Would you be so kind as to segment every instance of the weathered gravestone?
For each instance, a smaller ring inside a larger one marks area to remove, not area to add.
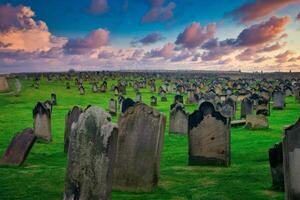
[[[198,110],[194,111],[189,117],[189,129],[188,133],[189,149],[189,165],[211,164],[229,166],[230,164],[230,119],[223,116],[220,112],[216,111],[214,105],[211,103],[206,101],[201,104]]]
[[[79,89],[80,95],[85,95],[85,90],[83,86],[81,85],[80,84]]]
[[[112,116],[116,116],[117,114],[117,101],[115,99],[111,98],[109,101],[109,112]]]
[[[187,134],[188,132],[188,113],[186,113],[182,105],[180,104],[176,104],[174,108],[171,109],[170,114],[170,118],[169,133],[182,134]]]
[[[265,129],[269,127],[268,120],[266,116],[262,114],[257,114],[259,115],[250,114],[252,115],[247,115],[246,118],[246,128],[253,129],[251,130],[261,129]]]
[[[269,161],[271,170],[272,180],[272,185],[273,189],[281,191],[284,191],[284,183],[283,164],[283,157],[282,146],[282,142],[278,143],[280,144],[275,144],[274,147],[273,147],[269,149]]]
[[[126,110],[130,107],[134,106],[136,103],[130,98],[126,98],[126,99],[122,101],[121,112],[124,113],[125,113]]]
[[[33,110],[34,126],[34,133],[37,137],[38,139],[49,143],[52,139],[51,128],[51,112],[49,108],[44,104],[40,102],[39,101]]]
[[[246,97],[241,101],[241,119],[245,119],[247,115],[248,115],[252,114],[253,110],[253,103],[250,98]]]
[[[9,87],[6,77],[2,76],[0,76],[0,92],[4,92],[9,90]]]
[[[167,100],[166,91],[164,90],[163,89],[160,93],[161,101],[163,102],[167,102]]]
[[[273,93],[273,109],[283,109],[285,105],[285,97],[283,92],[279,90],[275,90]]]
[[[157,106],[157,98],[155,96],[151,96],[150,100],[151,104],[151,106]]]
[[[118,123],[119,130],[116,162],[116,166],[114,172],[114,188],[129,191],[150,191],[158,184],[160,165],[160,156],[162,149],[166,120],[165,116],[151,107],[141,103],[139,103],[134,106],[129,107],[120,117]]]
[[[80,116],[77,123],[73,123],[70,138],[70,142],[68,154],[68,164],[65,179],[65,185],[64,200],[104,200],[111,199],[113,167],[116,153],[117,129],[111,122],[111,116],[99,108],[92,106],[86,109]]]
[[[30,128],[26,128],[21,132],[16,134],[13,138],[5,153],[0,161],[0,165],[11,165],[15,166],[16,165],[20,165],[24,162],[32,147],[35,141],[36,137],[33,133],[33,130]]]
[[[140,92],[137,92],[136,95],[136,99],[135,99],[137,103],[143,102],[142,101],[142,96]]]
[[[70,138],[72,124],[77,122],[81,113],[83,112],[81,108],[77,106],[74,106],[67,114],[65,117],[65,124],[64,141],[64,152],[66,153],[68,152],[69,144],[69,136]]]
[[[300,117],[297,122],[293,125],[289,127],[284,130],[283,147],[284,178],[285,190],[285,194],[286,200],[299,200],[300,198]]]

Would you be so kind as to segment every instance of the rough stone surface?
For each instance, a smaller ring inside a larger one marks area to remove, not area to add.
[[[246,120],[246,127],[253,130],[258,129],[264,129],[269,127],[268,120],[266,116],[262,115],[247,115]]]
[[[273,94],[273,109],[283,109],[285,105],[285,97],[283,92],[281,91],[275,91]]]
[[[253,105],[252,101],[248,98],[244,98],[241,102],[241,118],[244,119],[247,117],[245,116],[252,114],[253,110]]]
[[[8,91],[9,89],[9,87],[6,77],[2,76],[0,76],[0,92]]]
[[[299,200],[300,198],[300,143],[300,117],[297,122],[293,125],[289,127],[284,130],[283,149],[284,174],[285,192],[286,200]]]
[[[77,106],[75,106],[66,114],[65,119],[65,124],[64,141],[64,152],[66,153],[68,152],[69,144],[69,137],[71,132],[71,128],[73,123],[77,123],[78,120],[81,113],[83,112],[82,109]]]
[[[117,137],[117,128],[111,122],[111,116],[99,108],[92,106],[86,109],[80,116],[77,123],[73,123],[70,138],[70,143],[68,155],[68,163],[65,180],[65,187],[64,200],[71,200],[78,199],[83,200],[104,200],[111,199],[112,178],[114,159],[115,161],[115,156]]]
[[[120,116],[118,124],[119,129],[116,165],[114,172],[114,188],[127,191],[151,191],[158,183],[160,167],[160,156],[162,149],[166,119],[164,115],[160,113],[151,107],[141,103],[127,109],[125,113]]]
[[[35,141],[36,137],[33,133],[33,130],[30,128],[26,128],[28,129],[25,129],[21,132],[16,134],[13,138],[5,153],[0,161],[0,165],[20,165],[24,162],[32,147]]]
[[[220,112],[216,111],[214,105],[209,102],[204,102],[200,105],[199,110],[194,111],[189,117],[189,130],[188,134],[189,150],[189,165],[203,165],[208,164],[230,166],[230,119],[223,116]]]
[[[40,102],[39,101],[33,110],[34,126],[34,133],[37,137],[37,138],[41,140],[49,143],[52,139],[51,128],[51,110],[44,104]]]

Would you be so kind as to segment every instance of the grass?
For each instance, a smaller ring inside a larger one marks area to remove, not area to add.
[[[273,110],[269,118],[270,128],[266,130],[251,131],[241,127],[231,128],[231,166],[227,168],[221,167],[197,166],[187,166],[187,136],[168,135],[168,119],[161,161],[159,184],[151,193],[133,193],[117,191],[113,191],[111,199],[133,200],[137,199],[150,200],[156,199],[187,200],[193,199],[217,200],[278,199],[284,199],[284,194],[271,189],[271,178],[268,160],[268,149],[281,140],[284,126],[294,123],[299,116],[300,110],[299,103],[296,103],[293,97],[286,98],[287,106],[284,110]],[[67,158],[63,151],[64,124],[65,114],[75,105],[79,105],[84,108],[88,105],[95,105],[107,109],[109,100],[113,96],[112,92],[93,94],[89,83],[85,82],[86,95],[80,96],[72,81],[70,90],[65,90],[65,82],[59,81],[48,82],[42,79],[40,89],[30,88],[32,81],[26,80],[21,80],[23,90],[19,96],[0,94],[0,154],[3,154],[15,133],[25,128],[33,126],[32,110],[37,101],[44,101],[50,98],[52,92],[57,94],[58,105],[53,108],[52,119],[52,126],[53,140],[51,144],[36,143],[32,149],[25,163],[19,167],[0,167],[0,200],[13,199],[63,199],[64,181]],[[168,94],[168,102],[161,102],[159,97],[157,109],[162,112],[169,118],[169,107],[175,94]],[[150,105],[151,89],[142,89],[142,101]],[[126,97],[135,98],[135,93],[132,89],[128,89]],[[195,109],[196,105],[188,105],[187,109],[190,113]],[[112,121],[116,122],[118,118],[114,117]],[[112,81],[109,81],[109,89]]]

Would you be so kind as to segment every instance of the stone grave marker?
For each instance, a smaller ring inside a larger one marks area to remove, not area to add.
[[[117,101],[115,99],[111,98],[109,101],[109,112],[112,116],[116,116],[117,114]]]
[[[44,103],[38,102],[34,109],[33,108],[34,128],[34,134],[36,135],[38,140],[44,141],[48,143],[52,140],[51,125],[51,112],[50,110]]]
[[[151,105],[152,106],[157,106],[157,97],[153,96],[152,95],[150,99]]]
[[[241,119],[245,119],[247,115],[248,115],[252,114],[253,110],[253,103],[250,98],[246,97],[241,101]]]
[[[169,133],[180,134],[187,134],[188,132],[188,113],[186,113],[184,109],[182,104],[176,104],[174,108],[170,111]]]
[[[273,109],[284,109],[285,103],[285,97],[284,93],[280,90],[275,90],[273,93]]]
[[[278,143],[280,144],[275,144],[274,147],[270,148],[269,151],[269,161],[271,170],[272,180],[272,185],[273,189],[278,190],[283,192],[284,190],[284,183],[283,164],[283,157],[282,146],[282,142]]]

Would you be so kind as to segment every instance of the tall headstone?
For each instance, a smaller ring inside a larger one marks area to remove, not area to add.
[[[284,109],[285,103],[285,96],[283,92],[279,90],[275,90],[273,93],[273,109]]]
[[[241,101],[241,118],[244,119],[247,117],[245,116],[252,114],[253,110],[253,103],[250,98],[246,97]]]
[[[284,170],[284,174],[285,194],[286,200],[299,200],[300,198],[300,143],[300,117],[297,122],[293,125],[289,127],[284,130],[283,147],[283,156]]]
[[[80,116],[77,123],[73,123],[70,138],[70,144],[68,154],[68,162],[65,180],[65,184],[64,199],[67,200],[104,200],[111,199],[113,168],[116,152],[117,133],[118,131],[115,125],[111,124],[111,116],[101,109],[93,106],[86,109]]]
[[[198,110],[194,111],[189,117],[189,130],[188,134],[189,148],[189,165],[195,165],[208,164],[230,166],[230,119],[224,117],[221,113],[217,111],[212,103],[206,101],[201,104]]]
[[[33,130],[30,128],[26,128],[21,132],[16,134],[13,138],[5,153],[0,161],[0,165],[9,165],[16,166],[20,165],[24,162],[32,147],[35,141],[36,137],[33,133]]]
[[[174,108],[170,110],[170,118],[169,133],[180,134],[187,134],[188,132],[188,113],[186,113],[182,105],[180,104],[176,104]]]
[[[109,101],[109,112],[112,116],[116,116],[117,114],[117,101],[115,99],[111,98]]]
[[[69,144],[69,136],[70,138],[72,124],[77,122],[81,113],[83,112],[81,108],[77,106],[75,106],[66,114],[65,119],[65,124],[64,141],[64,152],[66,153],[68,152]]]
[[[51,126],[51,112],[50,110],[44,103],[38,102],[34,109],[33,108],[34,127],[34,134],[36,135],[38,139],[49,143],[52,139]]]
[[[281,191],[284,191],[284,183],[283,164],[283,159],[282,142],[278,143],[280,144],[275,144],[274,147],[270,148],[269,151],[269,161],[271,170],[272,180],[272,185],[273,189]]]
[[[151,107],[141,103],[139,103],[134,106],[129,107],[120,117],[118,123],[119,130],[116,163],[114,174],[114,188],[127,191],[151,191],[158,183],[160,167],[160,155],[162,150],[166,117]]]

